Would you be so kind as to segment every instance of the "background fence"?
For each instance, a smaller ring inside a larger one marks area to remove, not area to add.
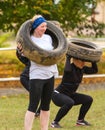
[[[21,83],[20,82],[20,78],[18,77],[12,77],[8,78],[0,78],[0,88],[3,88],[5,86],[6,88],[10,87],[8,88],[15,88],[22,87]],[[105,74],[96,74],[94,75],[84,75],[83,78],[82,84],[87,84],[92,83],[96,84],[94,83],[100,83],[98,82],[102,83],[103,82],[104,84],[105,80]],[[3,51],[8,50],[6,51],[16,50],[16,48],[14,47],[10,47],[12,48],[0,48],[0,51]],[[60,77],[56,78],[55,82],[55,86],[59,84],[61,80],[62,76],[58,76]],[[105,45],[102,45],[101,48],[105,48]]]

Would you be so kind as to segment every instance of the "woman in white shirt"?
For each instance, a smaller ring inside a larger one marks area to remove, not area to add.
[[[56,63],[55,65],[46,66],[38,64],[32,61],[31,61],[29,77],[30,77],[29,85],[30,83],[30,89],[29,104],[28,109],[25,115],[25,120],[24,127],[25,125],[25,130],[31,130],[34,118],[35,112],[37,108],[40,101],[41,101],[41,105],[40,120],[41,130],[48,130],[48,126],[50,113],[49,108],[50,110],[50,104],[53,90],[54,86],[54,77],[57,77],[58,75],[58,71]],[[45,19],[40,15],[36,15],[33,19],[34,19],[34,21],[32,25],[31,36],[32,41],[36,44],[34,45],[36,45],[45,50],[52,50],[53,48],[52,44],[52,40],[50,36],[47,34],[45,34],[45,32],[47,28],[47,23]]]

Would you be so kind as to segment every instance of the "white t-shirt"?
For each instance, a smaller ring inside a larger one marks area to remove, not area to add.
[[[30,71],[30,79],[48,79],[52,77],[52,76],[57,77],[58,77],[58,71],[56,63],[55,65],[46,66],[38,64],[32,61],[31,60]],[[45,34],[40,38],[37,38],[33,36],[31,36],[32,41],[36,43],[34,44],[45,50],[53,50],[52,41],[51,37],[49,35]]]

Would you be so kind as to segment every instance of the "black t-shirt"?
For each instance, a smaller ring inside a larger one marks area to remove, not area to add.
[[[22,56],[21,52],[20,54],[17,48],[16,52],[16,55],[19,60],[25,65],[25,67],[21,74],[20,75],[21,77],[25,77],[29,78],[29,72],[30,64],[30,60],[26,57]]]
[[[77,89],[82,80],[83,76],[83,74],[93,74],[97,72],[98,71],[96,63],[92,63],[92,67],[85,66],[81,69],[77,67],[72,63],[70,63],[70,59],[68,59],[67,58],[66,63],[63,76],[61,83],[61,84],[55,89],[61,93],[63,93],[67,95],[69,95],[75,92]]]

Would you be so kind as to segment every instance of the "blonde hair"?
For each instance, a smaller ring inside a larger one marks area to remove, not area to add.
[[[38,18],[43,16],[41,15],[34,15],[32,19],[30,20],[33,22]]]

